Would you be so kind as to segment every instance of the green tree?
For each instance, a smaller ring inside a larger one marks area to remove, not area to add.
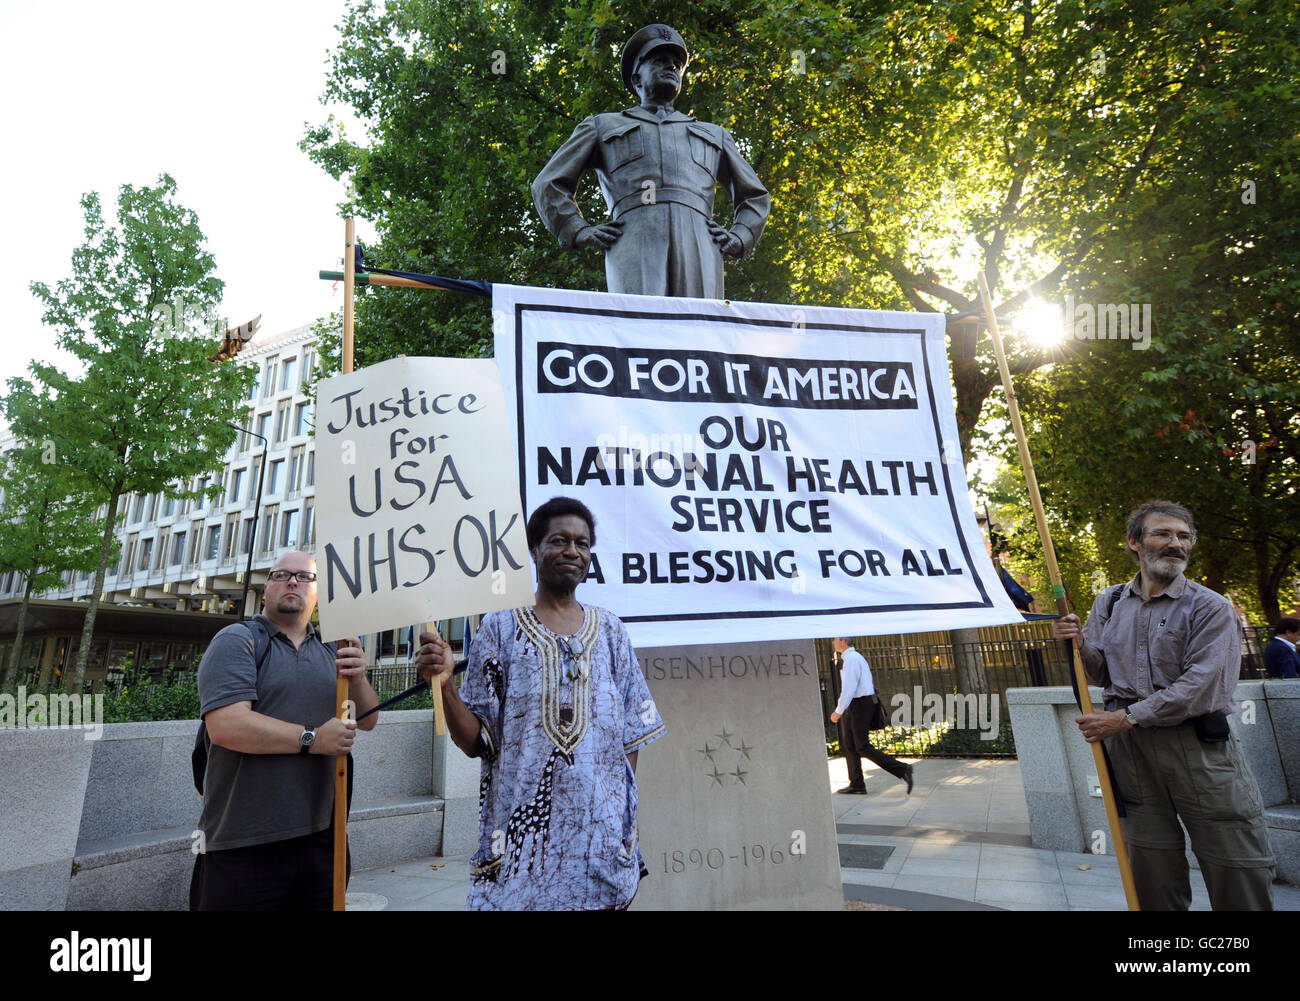
[[[1067,540],[1091,535],[1104,560],[1109,575],[1132,567],[1122,552],[1126,511],[1157,495],[1180,501],[1194,511],[1200,538],[1191,568],[1213,589],[1252,591],[1250,605],[1274,622],[1300,565],[1300,226],[1300,132],[1295,125],[1300,58],[1295,10],[1291,8],[1277,35],[1221,52],[1201,80],[1223,98],[1190,103],[1167,142],[1151,156],[1156,178],[1140,191],[1089,267],[1071,283],[1077,313],[1100,315],[1102,302],[1150,310],[1148,341],[1072,341],[1056,357],[1061,361],[1018,384],[1040,481]],[[1084,319],[1076,315],[1071,326],[1085,333]],[[1003,442],[1009,458],[1015,445]]]
[[[367,125],[367,138],[354,140],[331,121],[308,129],[302,147],[333,176],[351,175],[355,194],[343,210],[373,220],[381,236],[374,257],[388,266],[535,285],[602,288],[600,255],[563,253],[532,212],[528,183],[581,117],[631,104],[615,72],[618,51],[633,27],[656,20],[673,22],[693,48],[682,109],[729,127],[773,194],[773,215],[755,256],[728,269],[728,291],[735,298],[963,313],[979,312],[976,275],[983,270],[1007,313],[1114,255],[1109,235],[1129,221],[1163,176],[1155,165],[1201,115],[1221,113],[1233,99],[1218,89],[1225,59],[1264,58],[1279,72],[1277,49],[1260,22],[1294,23],[1296,15],[1280,2],[1247,3],[1228,8],[1202,0],[1167,9],[1155,4],[953,2],[918,6],[873,2],[772,4],[756,0],[644,3],[580,0],[559,4],[378,4],[362,0],[345,16],[325,97],[352,107]],[[480,303],[457,296],[386,290],[363,295],[358,307],[358,365],[401,353],[481,354],[490,351],[490,319]],[[998,375],[978,322],[949,325],[961,444],[965,447]],[[1024,375],[1049,360],[1040,348],[1013,346],[1013,370]],[[591,181],[578,197],[588,218],[603,217],[603,203]]]
[[[3,459],[0,483],[3,487],[3,501],[0,505],[0,573],[15,573],[22,584],[22,599],[18,612],[16,632],[9,658],[0,669],[0,690],[12,684],[19,668],[25,628],[25,619],[31,596],[60,586],[64,572],[89,572],[98,562],[100,533],[95,522],[95,502],[75,487],[68,467],[60,461],[54,441],[18,443]],[[10,399],[4,402],[5,412],[12,413],[35,402]]]
[[[67,680],[72,691],[82,686],[107,566],[113,553],[119,503],[124,493],[166,492],[170,497],[198,499],[202,492],[185,487],[194,477],[218,469],[236,432],[226,425],[250,387],[254,373],[250,367],[210,363],[225,325],[213,320],[222,289],[194,213],[175,202],[176,182],[164,173],[155,187],[124,185],[119,192],[116,227],[105,223],[98,194],[84,195],[85,241],[72,254],[72,275],[53,287],[35,281],[30,288],[45,307],[44,322],[58,331],[58,343],[85,365],[84,375],[77,379],[50,365],[33,362],[30,369],[41,390],[25,380],[11,380],[11,394],[41,394],[78,404],[76,424],[54,418],[48,408],[23,408],[8,415],[15,435],[33,441],[51,440],[83,489],[107,504],[94,583],[75,665]]]

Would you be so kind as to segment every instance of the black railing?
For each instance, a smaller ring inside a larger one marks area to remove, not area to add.
[[[1010,715],[1005,693],[1010,688],[1071,686],[1072,667],[1064,644],[1051,638],[1042,622],[1012,628],[1032,634],[1021,639],[987,640],[975,643],[908,643],[906,636],[864,638],[854,645],[870,663],[875,688],[889,713],[894,711],[896,695],[906,695],[908,700],[897,704],[915,728],[926,725],[926,696],[939,696],[930,700],[930,721],[938,713],[950,722],[950,708],[964,714],[964,730],[977,730],[978,717],[973,723],[969,710],[974,708],[963,698],[967,692],[998,696],[997,716],[1004,739],[986,744],[977,740],[958,740],[959,752],[930,751],[942,755],[1004,755],[1010,743]],[[839,694],[839,671],[828,641],[817,641],[827,742],[838,741],[838,727],[828,722]],[[1262,651],[1271,631],[1264,625],[1244,628],[1240,680],[1264,679]],[[872,741],[880,746],[897,733],[891,731]],[[992,718],[992,705],[983,707],[985,723]]]

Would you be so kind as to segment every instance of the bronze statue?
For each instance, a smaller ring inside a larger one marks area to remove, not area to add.
[[[725,129],[674,110],[689,56],[683,38],[671,27],[654,23],[633,34],[622,52],[622,81],[640,100],[639,107],[587,117],[553,156],[532,184],[533,199],[541,218],[566,249],[591,246],[605,251],[608,292],[723,299],[723,257],[740,258],[755,247],[769,214],[770,196]],[[578,184],[587,170],[595,170],[612,219],[594,226],[583,218],[573,198]],[[731,194],[735,215],[730,231],[712,220],[715,186],[721,185]]]

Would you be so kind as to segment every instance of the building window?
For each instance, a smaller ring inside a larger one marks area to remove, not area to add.
[[[201,544],[203,535],[203,523],[199,520],[192,523],[190,551],[188,561],[192,564],[197,562],[199,558],[199,548]]]
[[[152,553],[154,538],[146,538],[141,542],[140,559],[137,570],[146,571],[150,568],[150,558]]]
[[[277,404],[274,441],[278,443],[282,442],[286,439],[289,430],[290,412],[291,401],[285,400]]]
[[[170,537],[170,529],[164,528],[159,532],[155,558],[151,569],[156,571],[162,569],[166,564],[167,549]]]
[[[253,400],[257,399],[262,380],[261,376],[261,372],[259,368],[255,368],[253,381],[248,399]]]
[[[297,404],[295,409],[294,430],[294,436],[301,436],[309,433],[311,426],[311,419],[312,415],[310,402],[302,402]]]
[[[303,467],[304,450],[302,446],[292,448],[288,478],[286,489],[291,492],[300,490]]]
[[[154,521],[156,517],[158,494],[150,494],[148,498],[148,502],[146,520],[150,522]]]
[[[314,486],[314,449],[307,452],[307,486]]]
[[[261,381],[262,389],[261,396],[264,398],[270,395],[274,388],[275,381],[274,379],[276,359],[272,358],[267,360],[264,364],[262,371],[262,377]]]
[[[186,532],[181,531],[174,536],[173,547],[173,551],[171,561],[171,565],[179,565],[183,560],[185,552]]]
[[[243,494],[243,489],[246,472],[244,469],[234,470],[232,477],[232,483],[230,491],[230,502],[239,502]]]
[[[256,425],[256,434],[260,437],[259,444],[266,444],[270,439],[268,432],[270,427],[271,413],[269,412],[258,415]],[[261,441],[260,439],[266,439],[266,442]]]
[[[280,387],[281,392],[282,391],[297,387],[297,357],[291,357],[284,360],[282,371],[282,377]]]
[[[132,535],[128,537],[123,564],[123,571],[127,574],[132,573],[134,568],[134,559],[138,537],[137,535]]]
[[[232,514],[227,516],[225,526],[225,559],[229,560],[234,558],[238,538],[239,514]]]
[[[295,509],[285,512],[282,519],[281,534],[281,547],[298,546],[297,534],[298,528],[299,511]]]
[[[144,512],[144,507],[146,498],[142,495],[137,495],[135,499],[134,511],[131,520],[134,523],[142,520]]]
[[[270,494],[275,495],[280,491],[282,480],[283,469],[285,460],[281,459],[276,459],[271,464],[269,478],[267,485]]]
[[[246,555],[251,551],[253,540],[253,535],[256,522],[256,518],[250,517],[244,520],[243,540],[241,550],[241,554]]]
[[[314,348],[306,347],[303,353],[303,362],[302,381],[304,385],[308,385],[312,379],[315,360]]]
[[[277,509],[274,505],[266,509],[261,526],[262,538],[262,552],[267,553],[273,550],[275,538],[274,533]]]
[[[210,525],[207,530],[207,538],[204,553],[204,559],[209,560],[217,558],[219,552],[221,533],[221,525]]]
[[[165,518],[171,517],[175,512],[176,503],[175,498],[168,496],[165,501],[163,516]]]
[[[314,501],[309,499],[304,502],[304,518],[303,545],[314,545],[315,541],[314,522]]]

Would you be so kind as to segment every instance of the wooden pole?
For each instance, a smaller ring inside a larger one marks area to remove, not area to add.
[[[1040,537],[1043,547],[1053,594],[1059,615],[1069,614],[1069,608],[1045,516],[1037,481],[1022,424],[993,304],[985,275],[982,270],[978,277],[980,292],[1007,400],[1009,414],[1016,436],[1021,460]],[[1135,911],[1140,909],[1123,833],[1101,743],[1090,743],[1116,856],[1129,909]],[[1087,679],[1077,645],[1071,644],[1073,652],[1073,668],[1079,693],[1081,709],[1085,715],[1093,712]]]
[[[345,911],[346,885],[346,867],[347,805],[346,786],[347,764],[346,755],[336,757],[335,770],[333,881],[333,911]],[[355,220],[349,217],[345,224],[344,301],[343,320],[342,373],[352,373],[354,358],[353,307],[355,280]],[[349,698],[349,685],[346,679],[339,676],[336,687],[336,718],[344,718],[345,704]]]
[[[446,733],[443,697],[441,686],[436,676],[431,683],[435,717],[435,735],[442,735]],[[426,624],[425,631],[431,632],[436,630],[436,622],[431,621]]]
[[[436,284],[397,276],[380,275],[367,272],[355,273],[354,279],[355,284],[363,285],[386,286],[446,291],[448,290]],[[337,281],[345,279],[343,273],[321,269],[319,276],[322,280]]]

